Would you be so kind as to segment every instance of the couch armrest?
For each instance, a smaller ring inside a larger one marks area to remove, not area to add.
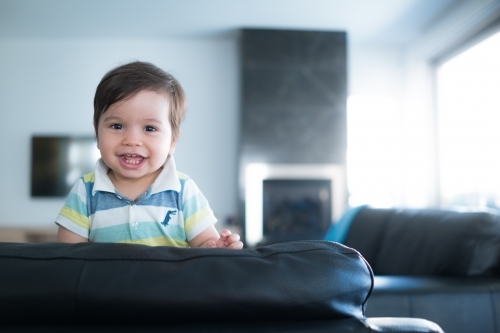
[[[368,318],[363,320],[365,324],[370,330],[370,332],[384,332],[401,333],[418,332],[439,333],[443,333],[441,327],[435,323],[424,319],[416,318],[405,318],[383,317],[375,318]]]

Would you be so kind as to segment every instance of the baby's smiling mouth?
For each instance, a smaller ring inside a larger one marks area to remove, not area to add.
[[[124,155],[120,155],[121,160],[127,164],[129,164],[134,165],[139,164],[144,161],[145,157],[142,156],[137,154],[122,154]]]

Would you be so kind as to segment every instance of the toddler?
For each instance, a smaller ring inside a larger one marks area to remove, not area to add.
[[[224,229],[219,235],[214,225],[217,221],[206,199],[191,178],[177,171],[173,155],[180,132],[180,125],[185,113],[186,103],[183,90],[175,78],[152,64],[143,62],[134,62],[112,69],[103,77],[96,90],[94,101],[94,125],[97,143],[101,155],[93,173],[82,176],[73,187],[55,222],[59,226],[57,238],[61,242],[115,242],[182,247],[214,247],[240,249],[244,246],[238,235]]]

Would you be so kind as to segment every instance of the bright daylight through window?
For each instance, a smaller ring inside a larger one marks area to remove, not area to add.
[[[401,177],[400,112],[397,102],[392,98],[384,96],[354,95],[349,97],[347,107],[348,140],[347,159],[347,179],[349,194],[348,204],[352,207],[367,204],[373,207],[384,208],[393,207],[396,203],[401,181]]]
[[[437,83],[438,155],[441,202],[442,207],[459,206],[500,209],[500,32],[485,40],[441,65],[437,72]]]

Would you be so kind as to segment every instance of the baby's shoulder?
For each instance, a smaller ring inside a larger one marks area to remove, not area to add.
[[[95,181],[95,172],[91,172],[82,176],[81,178],[84,183],[94,183]]]
[[[189,179],[189,176],[184,173],[180,172],[181,171],[177,171],[176,170],[178,179],[184,181]]]

